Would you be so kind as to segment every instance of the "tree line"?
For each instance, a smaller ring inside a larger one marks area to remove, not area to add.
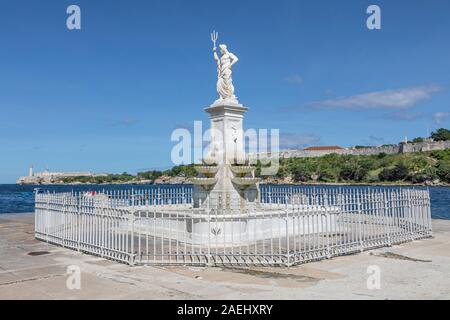
[[[374,183],[395,182],[418,183],[433,182],[450,184],[450,149],[436,151],[401,154],[353,155],[345,155],[331,154],[320,157],[308,158],[294,158],[280,159],[280,167],[275,177],[261,177],[267,181],[273,178],[296,183]],[[58,182],[67,183],[90,183],[94,184],[113,183],[153,182],[162,177],[182,177],[189,178],[198,175],[193,164],[188,165],[179,165],[167,170],[151,170],[138,173],[134,175],[125,172],[121,174],[110,174],[102,176],[84,177],[69,177],[63,178]],[[445,141],[450,140],[450,130],[440,128],[433,132],[429,138],[435,141]],[[257,162],[256,176],[260,176],[261,170],[261,163]],[[413,143],[424,142],[425,138],[418,137],[412,140]]]

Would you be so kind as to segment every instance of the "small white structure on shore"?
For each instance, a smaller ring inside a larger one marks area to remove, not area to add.
[[[30,166],[28,176],[24,176],[19,178],[16,183],[19,184],[49,184],[53,183],[58,180],[69,177],[92,177],[96,175],[90,172],[51,172],[47,167],[44,171],[35,173],[33,166]]]

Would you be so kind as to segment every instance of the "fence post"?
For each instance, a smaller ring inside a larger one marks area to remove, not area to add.
[[[291,261],[291,257],[289,241],[289,213],[286,209],[285,213],[286,231],[286,241],[287,259],[287,267],[289,267],[292,265]],[[295,242],[295,239],[294,240]]]
[[[38,219],[38,214],[40,217],[40,209],[38,212],[36,209],[38,206],[38,193],[36,189],[35,192],[34,196],[35,200],[35,213],[34,217],[35,223],[35,233],[34,235],[36,239],[36,232],[37,230],[40,231],[40,224],[38,224],[38,223],[40,219]]]
[[[53,221],[51,215],[49,214],[50,212],[50,198],[51,194],[49,193],[47,193],[46,210],[47,221],[47,225],[45,229],[46,233],[46,239],[47,243],[49,243],[50,233],[50,231],[52,227],[52,223]]]
[[[385,190],[382,191],[383,199],[384,203],[383,214],[385,218],[385,227],[384,225],[387,235],[387,244],[390,248],[392,246],[391,235],[391,224],[389,210],[388,205],[388,201],[387,196]]]
[[[66,235],[67,219],[67,200],[68,196],[66,195],[65,194],[62,202],[63,206],[62,213],[62,232],[61,230],[62,245],[63,249],[66,245],[65,246],[66,239]]]
[[[427,190],[425,198],[426,198],[426,206],[427,224],[427,232],[429,236],[432,236],[433,229],[431,221],[431,215],[430,206],[431,208],[430,201],[430,191],[428,187],[427,186]]]
[[[130,246],[129,251],[130,249],[129,256],[129,264],[132,266],[136,265],[135,264],[135,259],[134,240],[134,223],[135,219],[134,212],[133,212],[127,216],[129,216],[129,222],[131,222],[131,233]]]
[[[82,199],[82,195],[79,191],[78,193],[77,198],[77,232],[77,251],[80,251],[80,242],[82,227],[83,229],[82,222]]]
[[[407,228],[408,228],[409,238],[410,241],[414,240],[415,237],[413,232],[414,228],[413,224],[414,224],[413,216],[414,212],[413,211],[413,207],[411,199],[411,190],[405,190],[407,194],[408,206],[408,218],[406,222]]]
[[[363,214],[362,212],[361,199],[360,199],[362,192],[361,195],[358,189],[356,192],[356,198],[357,210],[359,218],[359,225],[358,223],[359,230],[358,235],[359,233],[359,241],[360,251],[362,252],[364,251],[363,232]]]
[[[331,232],[331,215],[330,213],[331,211],[328,206],[328,208],[325,208],[325,212],[327,212],[321,215],[325,217],[325,224],[321,227],[326,228],[325,233],[327,240],[326,248],[327,254],[327,259],[331,259],[332,255],[331,249],[330,238],[332,236],[330,232]]]

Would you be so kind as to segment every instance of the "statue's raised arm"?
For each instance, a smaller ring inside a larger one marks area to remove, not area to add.
[[[239,60],[237,56],[232,53],[228,51],[227,47],[224,43],[219,45],[221,56],[219,57],[216,51],[216,43],[218,39],[218,33],[214,31],[211,35],[211,39],[214,44],[213,51],[214,58],[217,63],[218,69],[218,73],[217,90],[219,94],[221,100],[233,100],[237,102],[237,100],[234,94],[234,87],[232,81],[232,66]]]

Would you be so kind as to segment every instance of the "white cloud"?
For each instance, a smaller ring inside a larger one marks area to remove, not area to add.
[[[421,86],[391,90],[372,92],[352,96],[342,97],[315,102],[310,105],[316,108],[332,108],[355,109],[365,110],[368,109],[384,108],[389,109],[405,109],[413,106],[421,101],[430,99],[433,94],[441,90],[440,86],[434,85],[430,85],[428,86]]]
[[[306,146],[311,145],[316,145],[321,143],[321,138],[315,134],[311,133],[301,134],[285,132],[280,132],[280,149],[300,149]]]
[[[286,81],[292,84],[299,85],[303,84],[304,80],[303,79],[300,75],[296,74],[290,76],[285,78]]]
[[[437,124],[439,124],[444,120],[450,116],[450,113],[448,112],[437,112],[433,114],[433,121]]]

